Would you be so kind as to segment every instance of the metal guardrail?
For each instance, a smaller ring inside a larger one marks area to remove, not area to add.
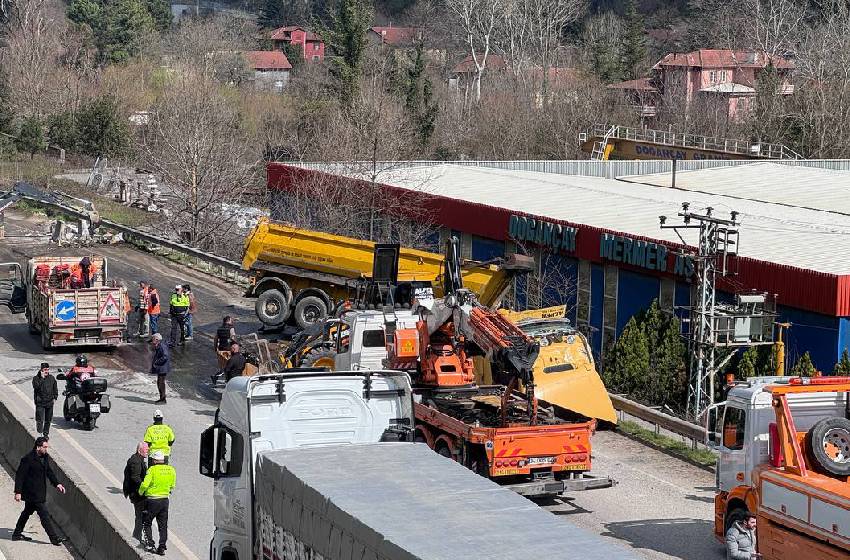
[[[654,425],[657,433],[660,428],[692,440],[694,447],[705,442],[706,434],[705,428],[627,399],[619,395],[610,394],[611,401],[615,409]]]
[[[220,267],[225,271],[229,271],[235,276],[242,271],[241,263],[220,256],[182,243],[177,242],[105,219],[98,219],[95,225],[133,237],[127,241],[137,240],[184,254],[191,258],[199,260]],[[81,220],[91,220],[93,216],[89,213],[62,203],[54,195],[39,190],[25,183],[17,183],[14,188],[12,194],[40,206],[51,208],[64,214]]]

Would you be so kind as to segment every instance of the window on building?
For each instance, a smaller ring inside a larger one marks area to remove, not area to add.
[[[709,80],[712,84],[716,82],[716,75],[715,71],[710,71],[709,74]]]
[[[313,61],[319,61],[320,59],[321,58],[317,55],[314,55],[312,58]]]
[[[314,43],[313,45],[313,49],[314,51],[318,51],[320,47],[319,43]]]
[[[746,420],[746,414],[744,410],[727,406],[724,417],[723,423],[722,440],[723,446],[731,450],[738,450],[743,449]]]

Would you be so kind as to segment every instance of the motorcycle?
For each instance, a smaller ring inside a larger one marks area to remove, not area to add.
[[[99,416],[110,411],[111,405],[109,396],[105,393],[107,389],[107,379],[103,377],[90,377],[80,382],[79,387],[75,387],[74,381],[63,373],[58,373],[57,379],[66,381],[66,387],[62,394],[66,397],[63,404],[63,416],[66,421],[76,421],[81,423],[84,430],[90,431],[94,429]]]

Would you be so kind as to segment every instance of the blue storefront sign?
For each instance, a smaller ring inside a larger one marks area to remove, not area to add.
[[[553,251],[575,252],[576,244],[577,228],[530,218],[511,215],[509,223],[509,235],[511,239],[520,242],[528,242],[546,247]]]

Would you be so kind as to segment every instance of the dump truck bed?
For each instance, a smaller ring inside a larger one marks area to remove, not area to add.
[[[638,558],[631,551],[573,525],[514,493],[415,443],[378,443],[372,444],[293,449],[269,452],[257,457],[258,536],[262,558],[290,558],[285,552],[311,550],[327,560],[349,559],[354,560],[489,560],[512,557],[599,560],[630,560]]]
[[[368,277],[372,274],[375,242],[294,227],[261,219],[246,238],[242,265],[245,270],[266,270],[298,276],[298,271],[308,271],[329,282],[344,285],[346,280]],[[404,247],[399,250],[398,279],[403,282],[433,282],[438,296],[442,294],[441,281],[444,259],[443,255]],[[495,304],[506,286],[507,272],[496,265],[474,265],[463,269],[464,285],[478,295],[480,300],[487,305]]]

